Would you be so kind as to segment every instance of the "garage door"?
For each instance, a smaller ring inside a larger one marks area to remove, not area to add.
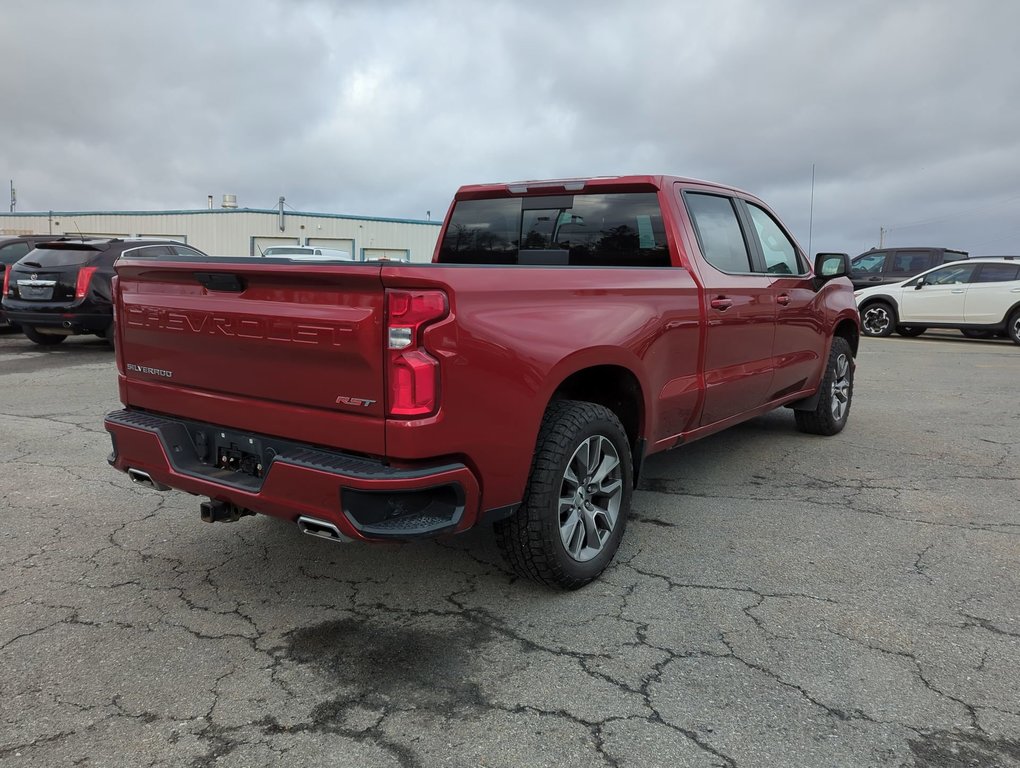
[[[300,245],[299,239],[295,237],[253,237],[251,241],[252,243],[250,256],[260,256],[266,248],[273,246]]]
[[[352,255],[352,257],[355,253],[354,248],[354,240],[341,238],[308,238],[306,244],[310,246],[318,246],[324,248],[336,249],[344,251]]]

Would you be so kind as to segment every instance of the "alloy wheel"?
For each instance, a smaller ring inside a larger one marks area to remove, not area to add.
[[[862,324],[867,332],[873,335],[880,335],[890,326],[891,320],[889,313],[883,306],[875,306],[867,309],[864,313],[862,320]]]
[[[848,357],[844,354],[840,354],[835,362],[833,379],[831,389],[831,409],[833,417],[836,421],[841,421],[848,407],[851,387],[850,374],[850,363]]]
[[[561,540],[568,555],[579,563],[589,561],[600,553],[616,527],[623,495],[623,479],[619,455],[612,441],[601,435],[593,435],[580,444],[568,462],[562,480],[559,497],[559,523]]]

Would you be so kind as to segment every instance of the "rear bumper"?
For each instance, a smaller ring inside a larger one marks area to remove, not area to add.
[[[395,468],[372,459],[326,450],[258,434],[241,433],[214,425],[170,418],[138,410],[123,410],[110,413],[104,422],[114,444],[109,463],[120,471],[143,471],[157,484],[222,501],[256,512],[295,522],[303,516],[331,522],[347,538],[364,540],[409,539],[463,531],[478,521],[479,484],[473,473],[462,463],[446,463],[414,468]],[[226,458],[231,465],[246,464],[248,470],[262,469],[252,474],[216,466]]]
[[[74,333],[100,333],[105,331],[111,324],[113,320],[112,313],[90,312],[77,311],[73,309],[55,308],[44,311],[30,311],[8,306],[3,308],[3,314],[10,323],[31,327],[60,329]]]

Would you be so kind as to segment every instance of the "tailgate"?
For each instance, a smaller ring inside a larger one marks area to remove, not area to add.
[[[361,453],[384,453],[383,291],[378,264],[314,264],[226,258],[210,262],[127,260],[118,262],[118,350],[123,402],[130,406]]]

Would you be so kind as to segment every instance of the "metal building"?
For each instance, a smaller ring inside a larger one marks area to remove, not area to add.
[[[256,256],[270,245],[316,245],[348,251],[358,259],[388,258],[424,262],[431,260],[440,229],[439,222],[302,212],[278,209],[237,208],[232,195],[224,195],[223,207],[192,210],[148,211],[69,211],[0,213],[0,235],[29,234],[78,235],[108,237],[164,237],[188,243],[214,256]]]

